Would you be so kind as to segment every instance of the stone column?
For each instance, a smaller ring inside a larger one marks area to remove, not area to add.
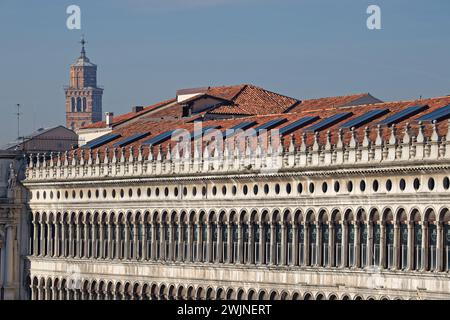
[[[60,255],[60,224],[57,220],[55,223],[55,240],[54,248],[55,248],[53,253],[53,257],[59,257]]]
[[[46,255],[47,257],[51,257],[52,255],[53,247],[52,249],[53,237],[52,226],[52,222],[48,221],[47,226],[47,250]]]
[[[253,223],[250,222],[248,226],[248,236],[249,234],[248,243],[248,248],[247,246],[248,254],[248,259],[246,263],[249,264],[254,264],[254,252],[255,248],[254,243],[254,236]]]
[[[138,238],[139,232],[138,232],[140,224],[138,223],[140,222],[135,222],[133,225],[134,232],[133,239],[134,244],[133,247],[133,259],[137,260],[138,258],[138,254],[139,240]]]
[[[265,227],[264,223],[260,223],[259,226],[259,231],[260,235],[259,239],[260,241],[259,254],[259,264],[264,264],[265,250]]]
[[[367,266],[373,265],[374,246],[372,245],[374,244],[373,237],[374,237],[373,232],[374,228],[373,227],[373,223],[369,222],[367,226],[367,235],[368,233],[367,240],[367,262]]]
[[[156,252],[156,228],[155,223],[154,221],[151,225],[151,260],[155,260],[157,259]]]
[[[129,260],[130,248],[130,225],[127,220],[125,223],[124,242],[124,250],[123,259],[125,260]]]
[[[355,223],[354,237],[354,241],[355,259],[355,267],[361,267],[361,251],[360,244],[361,234],[360,223],[358,222]]]
[[[328,262],[326,266],[327,267],[329,267],[333,265],[334,263],[335,255],[338,253],[335,253],[335,233],[334,222],[330,222],[329,225],[329,230],[328,249]]]
[[[227,225],[227,237],[228,255],[228,259],[227,263],[231,263],[233,260],[233,240],[232,227],[233,223],[231,222],[230,221]]]
[[[192,242],[193,236],[193,226],[191,222],[188,222],[187,231],[187,256],[185,257],[185,261],[192,262],[193,262],[192,258],[193,258],[192,254],[193,248],[192,249],[193,244],[193,240]]]
[[[436,269],[438,271],[443,271],[443,260],[444,256],[443,253],[446,248],[444,245],[443,240],[446,237],[443,237],[443,233],[445,229],[442,223],[437,223],[437,237],[436,250],[437,254]]]
[[[401,269],[400,268],[399,263],[399,259],[401,252],[400,243],[399,245],[400,235],[400,228],[398,223],[396,222],[395,221],[394,228],[394,246],[393,250],[394,254],[393,259],[393,270]]]
[[[81,225],[82,224],[78,223],[76,225],[76,236],[77,254],[77,258],[81,258],[81,244],[82,246],[81,237]]]
[[[40,243],[41,241],[40,250],[40,255],[38,256],[45,256],[45,222],[41,220],[40,225],[41,230],[40,237]]]
[[[90,236],[89,234],[89,230],[88,225],[89,227],[89,223],[87,220],[84,224],[84,256],[85,258],[89,258],[90,254],[89,249],[89,240]],[[91,229],[92,231],[92,228]]]
[[[120,225],[119,221],[116,225],[115,229],[116,235],[116,246],[115,259],[119,259],[120,258],[121,244],[121,234],[120,229]]]
[[[407,270],[409,271],[413,269],[413,254],[414,252],[413,247],[414,243],[413,239],[414,237],[414,233],[413,235],[414,230],[412,225],[411,222],[408,222],[407,231],[408,229],[408,240],[407,244],[408,248],[407,253]]]
[[[142,245],[142,255],[141,260],[148,260],[148,254],[147,247],[148,249],[147,236],[148,238],[147,231],[147,224],[146,222],[141,225],[142,229],[142,237],[141,241]]]
[[[276,230],[274,222],[271,222],[270,227],[270,254],[271,252],[270,257],[269,264],[272,265],[274,264],[276,251],[276,237],[275,232]]]
[[[173,222],[169,222],[168,229],[168,238],[169,246],[168,257],[166,257],[166,260],[169,261],[173,261],[174,252],[173,251],[173,241],[174,237],[173,230]]]
[[[113,227],[111,222],[108,222],[107,226],[108,230],[108,238],[107,240],[108,244],[108,248],[107,257],[105,258],[112,259],[114,258],[113,249]]]
[[[39,240],[38,235],[38,222],[34,221],[33,224],[34,231],[33,238],[33,254],[34,256],[38,256],[39,252],[38,251],[38,244]]]
[[[74,239],[73,235],[74,231],[74,225],[70,222],[68,223],[69,233],[69,257],[74,257],[74,245],[73,241]]]
[[[310,223],[306,222],[304,228],[304,258],[303,256],[304,265],[313,265],[309,262],[311,262],[311,259],[307,259],[311,257],[310,250],[310,228],[315,226],[313,224],[311,227]]]
[[[33,284],[30,285],[31,291],[31,301],[37,300],[36,291],[37,291]]]
[[[96,233],[96,228],[98,228],[98,226],[94,221],[91,225],[91,241],[90,239],[91,245],[91,251],[89,256],[91,259],[98,258],[98,248],[97,244],[98,240],[96,236],[97,232]]]
[[[66,257],[67,248],[66,243],[66,225],[64,221],[64,219],[61,224],[61,239],[60,256],[62,257]]]
[[[239,222],[237,227],[238,235],[238,259],[237,263],[242,264],[243,262],[244,254],[243,253],[244,246],[244,242],[243,231],[242,222]]]
[[[178,244],[177,242],[178,248],[178,255],[176,259],[176,261],[182,262],[184,258],[183,255],[184,237],[184,230],[185,226],[183,222],[180,222],[178,226]]]
[[[16,261],[14,253],[15,245],[15,238],[16,226],[10,225],[6,225],[6,244],[5,246],[6,250],[4,266],[6,267],[5,277],[6,287],[13,287],[15,281],[18,277],[13,276],[19,271],[15,267],[15,261]],[[7,293],[8,289],[5,288],[5,299],[14,299],[14,293]]]
[[[166,227],[165,223],[161,222],[159,226],[160,230],[160,244],[159,242],[160,250],[160,255],[159,259],[160,261],[164,261],[166,259],[165,252],[165,243],[166,231]]]
[[[206,262],[212,262],[212,231],[211,224],[209,221],[207,224],[207,239]]]
[[[295,221],[292,226],[292,241],[291,245],[292,255],[292,260],[291,265],[297,266],[298,264],[299,266],[299,255],[298,236],[298,231],[297,224]]]
[[[385,269],[386,267],[386,223],[389,223],[387,222],[382,222],[380,226],[380,268]]]
[[[217,226],[217,235],[218,233],[217,240],[217,257],[216,261],[220,263],[221,263],[225,262],[223,260],[223,229],[222,231],[223,226],[221,222],[219,222]]]
[[[199,222],[197,228],[197,257],[196,261],[200,263],[203,259],[203,252],[202,248],[203,240],[203,229],[204,225],[203,224]]]
[[[343,221],[341,225],[342,230],[341,249],[341,261],[340,265],[335,265],[338,267],[350,267],[349,263],[349,254],[350,256],[349,247],[349,225],[353,222],[349,222]]]
[[[427,222],[426,222],[422,224],[422,231],[421,248],[422,252],[421,257],[421,266],[420,270],[422,271],[425,270],[429,270],[427,269],[432,267],[428,265],[428,255],[431,253],[426,249],[429,247],[428,238],[428,227]],[[438,252],[437,248],[435,252]]]
[[[321,266],[322,264],[322,237],[323,233],[322,224],[321,222],[318,222],[316,226],[317,230],[316,237],[316,262],[315,266]]]
[[[99,246],[100,248],[99,253],[97,258],[100,259],[104,259],[105,254],[104,249],[105,245],[104,243],[104,239],[105,235],[104,234],[104,225],[102,221],[100,221],[99,228],[99,238],[100,236],[99,242]]]
[[[288,258],[287,255],[287,230],[286,225],[287,224],[283,223],[281,225],[281,244],[280,248],[281,252],[281,258],[279,262],[279,264],[283,265],[287,265]]]

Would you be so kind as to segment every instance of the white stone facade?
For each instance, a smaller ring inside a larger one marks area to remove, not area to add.
[[[196,144],[193,158],[183,156],[177,146],[153,156],[141,149],[126,156],[123,150],[114,150],[113,155],[89,152],[61,155],[45,163],[39,157],[30,163],[24,183],[31,193],[29,226],[30,298],[35,299],[428,299],[450,299],[450,134],[439,136],[433,124],[431,137],[425,137],[422,124],[416,135],[407,129],[400,140],[395,134],[395,127],[387,140],[379,129],[376,139],[371,141],[368,134],[360,142],[354,133],[348,144],[339,138],[336,144],[316,142],[308,148],[305,135],[299,147],[292,138],[289,147],[271,146],[235,152],[227,147],[222,155]]]

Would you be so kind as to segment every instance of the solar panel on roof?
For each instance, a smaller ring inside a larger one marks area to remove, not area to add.
[[[243,122],[239,124],[234,126],[231,128],[226,130],[223,135],[224,135],[224,138],[227,138],[233,135],[239,131],[237,130],[246,130],[256,124],[256,121],[246,121],[248,122]]]
[[[415,115],[427,109],[429,107],[425,105],[426,106],[413,106],[403,110],[381,121],[379,124],[384,125],[390,125],[398,123]]]
[[[448,106],[443,107],[432,112],[419,118],[418,121],[437,121],[437,122],[450,118],[450,105],[446,105]]]
[[[114,147],[123,147],[134,142],[139,140],[150,135],[150,132],[146,132],[148,133],[139,133],[132,136],[124,139],[114,144]]]
[[[353,115],[353,113],[351,112],[346,112],[342,113],[336,114],[328,118],[323,120],[316,124],[306,129],[307,132],[314,132],[323,130],[343,120],[344,120]]]
[[[149,145],[153,146],[161,143],[167,140],[171,137],[175,130],[172,130],[165,132],[154,137],[150,139],[143,142],[143,144]]]
[[[378,109],[376,110],[372,110],[364,114],[341,125],[342,128],[346,128],[350,129],[353,128],[357,128],[374,120],[375,119],[380,117],[384,115],[389,112],[389,109]]]
[[[100,146],[110,142],[116,139],[122,135],[119,134],[109,134],[102,136],[87,143],[82,147],[84,148],[88,148],[92,149]]]
[[[300,119],[284,127],[279,130],[280,134],[284,136],[285,135],[289,134],[294,131],[299,129],[300,128],[310,124],[321,118],[318,116],[308,116]]]
[[[255,132],[249,135],[259,134],[261,130],[270,130],[286,122],[287,120],[286,118],[282,118],[280,119],[274,119],[267,122],[255,128]]]

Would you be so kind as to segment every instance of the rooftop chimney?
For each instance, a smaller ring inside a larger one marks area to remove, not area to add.
[[[107,126],[111,126],[113,122],[114,113],[112,112],[105,112],[105,121]]]
[[[132,108],[132,112],[135,113],[137,113],[143,111],[144,107],[142,106],[133,106]]]

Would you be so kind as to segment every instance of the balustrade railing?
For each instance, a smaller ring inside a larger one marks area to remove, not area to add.
[[[160,150],[156,153],[147,147],[137,148],[117,148],[92,152],[87,152],[81,148],[64,154],[50,154],[51,160],[47,160],[49,155],[39,154],[31,154],[28,169],[27,167],[25,184],[38,180],[53,179],[84,179],[88,177],[102,177],[106,171],[110,177],[119,176],[155,176],[171,174],[176,175],[180,173],[193,174],[213,171],[220,172],[247,170],[247,163],[252,160],[253,170],[257,171],[266,167],[279,169],[290,168],[303,168],[319,166],[327,167],[333,165],[353,167],[364,159],[364,162],[389,163],[408,160],[433,161],[440,159],[450,159],[450,142],[443,136],[439,136],[436,124],[419,124],[419,131],[407,130],[398,131],[394,128],[372,127],[366,130],[363,138],[359,138],[353,130],[350,139],[345,139],[339,132],[334,145],[327,138],[323,144],[319,138],[307,139],[310,134],[306,133],[302,138],[299,149],[297,142],[291,140],[288,148],[272,148],[258,139],[257,146],[250,144],[246,147],[250,150],[238,152],[230,148],[227,156],[208,154],[204,154],[204,147],[200,142],[195,146],[198,156],[183,157],[177,144],[172,148],[168,148],[165,155]],[[440,152],[423,152],[424,148],[434,148]],[[135,156],[125,157],[126,149]],[[401,143],[389,143],[393,138]],[[320,141],[320,144],[313,144],[308,141]],[[370,131],[375,131],[376,135],[370,134]]]

